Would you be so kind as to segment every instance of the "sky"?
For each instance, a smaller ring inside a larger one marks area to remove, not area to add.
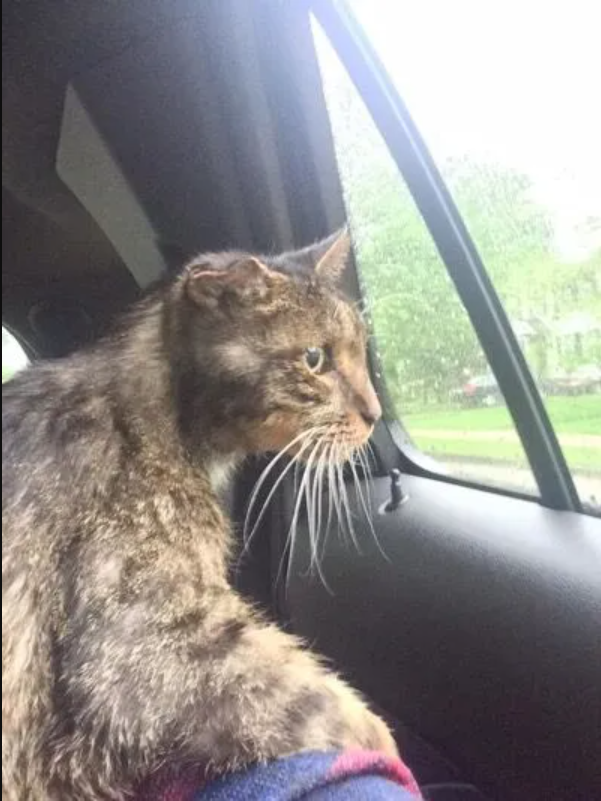
[[[389,0],[351,0],[350,4],[368,34],[410,110],[435,158],[440,162],[447,157],[465,154],[499,163],[527,173],[533,181],[536,200],[547,205],[554,218],[557,249],[565,259],[576,261],[601,248],[601,57],[601,0]]]

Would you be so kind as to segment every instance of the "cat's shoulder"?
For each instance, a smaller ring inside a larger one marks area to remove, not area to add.
[[[44,442],[53,439],[64,443],[76,436],[79,440],[85,429],[90,436],[95,428],[105,428],[108,422],[106,393],[100,390],[92,366],[87,367],[78,356],[58,360],[35,363],[2,386],[2,422],[3,460],[11,452],[18,451],[26,443],[29,450],[34,443],[41,447]]]

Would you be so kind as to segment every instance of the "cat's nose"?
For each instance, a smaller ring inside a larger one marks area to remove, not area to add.
[[[369,410],[362,410],[360,414],[362,418],[367,425],[372,426],[380,419],[381,415],[381,411]]]
[[[382,409],[378,398],[372,387],[370,391],[362,398],[362,402],[359,410],[362,418],[368,426],[373,426],[382,417]]]

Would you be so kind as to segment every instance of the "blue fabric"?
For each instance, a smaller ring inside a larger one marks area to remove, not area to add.
[[[415,801],[416,796],[396,783],[382,777],[360,776],[347,779],[297,797],[310,801]]]
[[[194,801],[368,801],[416,801],[416,796],[405,789],[397,782],[384,775],[377,774],[337,776],[333,770],[337,755],[316,753],[309,753],[294,756],[264,765],[255,766],[244,772],[217,780],[194,796]]]

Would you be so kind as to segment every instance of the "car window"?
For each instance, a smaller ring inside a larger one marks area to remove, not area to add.
[[[474,0],[415,0],[401,4],[355,0],[350,3],[410,110],[450,190],[508,314],[541,393],[583,501],[601,503],[601,166],[601,116],[597,102],[597,6],[588,0],[484,4]],[[485,390],[473,388],[474,396],[485,396]],[[501,419],[491,413],[491,427]]]
[[[2,384],[11,378],[18,372],[23,369],[29,364],[29,360],[25,352],[20,344],[17,340],[8,330],[3,327],[2,330]]]
[[[441,470],[455,477],[528,493],[536,493],[536,485],[520,440],[472,326],[429,233],[398,170],[359,95],[318,24],[314,23],[315,39],[347,211],[353,234],[358,270],[388,394],[393,401],[395,417],[399,418],[415,446],[437,460]]]

